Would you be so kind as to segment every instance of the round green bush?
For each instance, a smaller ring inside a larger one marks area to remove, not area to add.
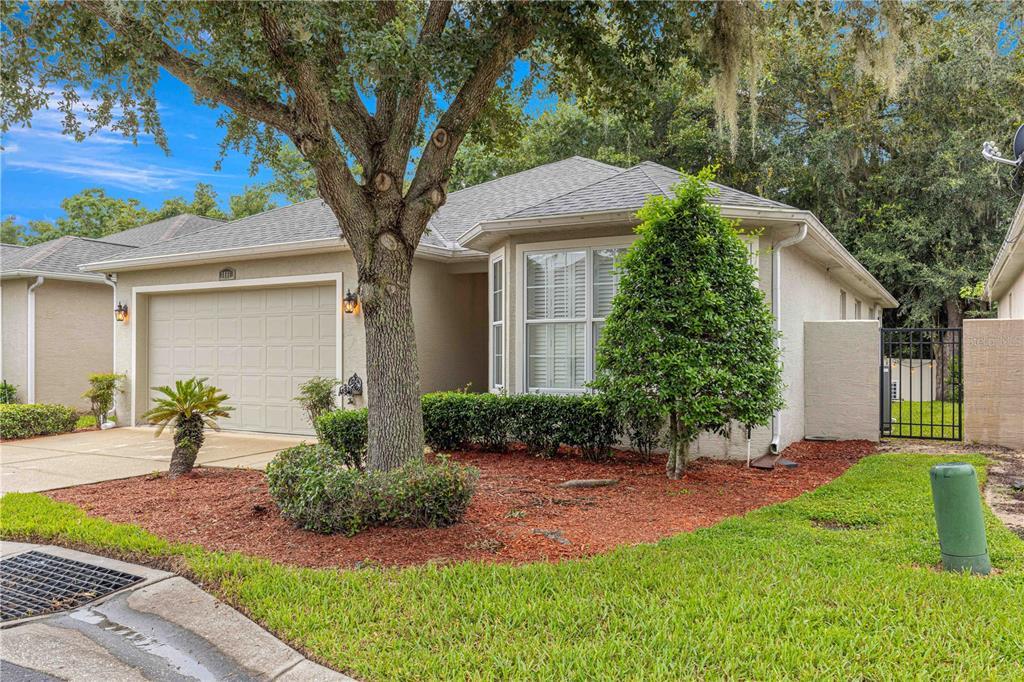
[[[284,516],[301,528],[322,533],[341,533],[351,536],[367,528],[377,526],[438,528],[451,525],[462,519],[474,493],[479,474],[478,470],[441,458],[435,463],[413,462],[392,471],[362,471],[347,464],[346,457],[326,445],[304,444],[281,452],[267,467],[267,480],[271,495]]]

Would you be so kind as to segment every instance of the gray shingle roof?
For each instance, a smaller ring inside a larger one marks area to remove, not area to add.
[[[26,249],[24,246],[0,243],[0,270],[9,270],[13,269],[23,256]]]
[[[73,236],[66,236],[17,250],[9,261],[7,248],[3,252],[3,271],[8,272],[15,271],[58,276],[62,275],[91,276],[102,280],[102,275],[81,272],[79,266],[86,263],[110,258],[126,252],[134,251],[135,247]]]
[[[458,245],[457,239],[479,223],[507,218],[551,216],[580,212],[639,208],[651,194],[670,194],[672,185],[678,181],[678,172],[650,161],[626,169],[575,156],[450,193],[446,202],[431,219],[421,244],[474,254]],[[321,199],[313,199],[241,219],[208,227],[113,256],[109,260],[118,261],[271,245],[341,237],[339,226],[332,212]],[[782,204],[719,185],[721,194],[715,200],[723,204],[775,208],[790,208]],[[108,240],[118,239],[119,235],[112,235]]]
[[[580,157],[574,157],[493,180],[449,194],[446,203],[432,218],[422,241],[425,245],[448,249],[461,249],[454,240],[479,221],[501,217],[532,204],[587,185],[599,179],[621,172],[619,168]],[[330,238],[340,238],[340,228],[330,208],[321,199],[313,199],[205,229],[195,233],[147,246],[110,260],[122,260],[173,255]]]
[[[140,247],[194,233],[222,223],[225,221],[189,214],[182,214],[173,217],[160,220],[100,238],[99,241]]]
[[[636,210],[643,206],[648,196],[655,195],[672,196],[672,186],[679,181],[679,173],[667,167],[651,162],[644,162],[582,188],[533,205],[505,217],[510,218],[527,218],[548,217],[580,213],[620,210]],[[709,199],[713,204],[756,208],[793,208],[783,204],[715,183],[711,183],[720,191],[718,195]]]

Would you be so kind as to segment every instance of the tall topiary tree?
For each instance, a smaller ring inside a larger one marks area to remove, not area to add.
[[[676,187],[674,198],[652,197],[640,212],[639,237],[621,260],[619,289],[601,335],[597,357],[598,374],[593,385],[610,400],[635,411],[660,414],[667,422],[669,454],[666,469],[669,478],[680,478],[686,465],[691,444],[703,431],[725,434],[733,423],[751,427],[768,423],[774,410],[783,406],[781,371],[772,314],[757,286],[757,273],[748,261],[748,249],[737,233],[735,223],[723,218],[718,208],[706,200],[716,192],[709,184],[713,171],[705,168],[696,177],[684,177]]]

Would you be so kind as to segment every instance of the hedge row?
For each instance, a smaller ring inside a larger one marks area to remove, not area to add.
[[[74,430],[77,419],[77,415],[73,409],[67,406],[51,404],[0,404],[0,438],[5,440],[27,438],[35,436],[70,432]]]
[[[282,451],[267,467],[267,479],[270,493],[284,516],[302,528],[322,533],[338,532],[353,535],[369,527],[381,526],[434,528],[452,525],[462,518],[474,493],[479,471],[442,459],[436,464],[414,462],[392,471],[361,471],[348,465],[331,446],[305,444]]]
[[[623,430],[617,417],[599,398],[590,395],[574,396],[531,394],[503,396],[486,393],[442,392],[424,395],[422,401],[426,444],[436,451],[461,450],[471,445],[494,451],[502,451],[515,442],[523,443],[534,454],[549,456],[555,454],[560,446],[579,448],[585,458],[596,461],[607,458],[611,453],[611,447]],[[366,445],[366,409],[360,410],[340,410],[321,416],[317,422],[317,430],[322,442],[346,456],[358,456],[360,466]]]

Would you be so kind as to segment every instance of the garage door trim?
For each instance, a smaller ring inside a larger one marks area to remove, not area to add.
[[[259,288],[331,283],[335,284],[336,313],[335,320],[335,372],[337,380],[343,377],[342,356],[343,333],[342,328],[343,317],[337,300],[344,290],[342,286],[342,272],[304,275],[255,278],[241,280],[202,282],[193,282],[177,284],[136,286],[131,288],[131,314],[129,318],[131,342],[130,358],[131,378],[130,387],[131,425],[137,425],[137,388],[139,381],[137,344],[138,302],[139,295],[213,291],[227,289]]]

